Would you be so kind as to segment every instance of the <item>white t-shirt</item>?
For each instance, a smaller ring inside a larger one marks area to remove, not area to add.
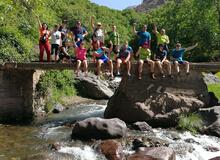
[[[56,44],[60,45],[61,43],[61,32],[59,31],[55,31],[57,32],[52,32],[51,37],[51,44]]]
[[[104,42],[104,34],[102,29],[98,29],[94,31],[94,32],[96,39],[102,42]]]

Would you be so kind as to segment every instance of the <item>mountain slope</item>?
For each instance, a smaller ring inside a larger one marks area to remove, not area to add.
[[[143,0],[142,4],[141,4],[134,8],[136,11],[141,12],[147,12],[160,6],[164,4],[166,4],[164,3],[168,0]]]

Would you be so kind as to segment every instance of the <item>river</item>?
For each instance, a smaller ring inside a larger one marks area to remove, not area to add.
[[[59,114],[50,114],[46,119],[35,125],[0,125],[0,160],[39,160],[49,159],[50,160],[97,160],[105,160],[105,157],[95,151],[96,146],[99,141],[83,142],[79,140],[71,140],[70,135],[73,128],[68,125],[78,120],[84,119],[88,117],[103,117],[103,113],[105,109],[107,101],[95,101],[94,103],[77,105],[73,106]],[[173,129],[166,129],[155,128],[152,133],[149,133],[137,131],[128,131],[128,137],[141,137],[149,139],[157,139],[160,143],[164,142],[168,146],[174,149],[177,155],[177,160],[206,160],[220,155],[220,139],[216,137],[201,135],[193,135],[188,132],[180,132]],[[130,154],[133,152],[130,147],[129,142],[126,138],[123,138],[123,143],[126,144],[124,150],[125,153]],[[54,146],[58,146],[58,150],[53,150]]]

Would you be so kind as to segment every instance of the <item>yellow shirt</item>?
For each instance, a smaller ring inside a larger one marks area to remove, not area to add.
[[[146,48],[142,48],[142,46],[139,51],[139,59],[145,60],[146,59],[150,59],[151,57],[151,53],[150,49]]]
[[[169,44],[169,37],[166,35],[161,35],[157,30],[156,34],[158,42],[158,46],[160,44]]]

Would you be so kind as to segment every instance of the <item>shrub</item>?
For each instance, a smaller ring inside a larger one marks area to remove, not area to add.
[[[180,115],[178,124],[178,128],[182,130],[187,130],[193,132],[191,133],[196,133],[202,128],[203,124],[201,116],[197,114],[193,113],[192,113],[188,115],[183,114],[181,115]]]

